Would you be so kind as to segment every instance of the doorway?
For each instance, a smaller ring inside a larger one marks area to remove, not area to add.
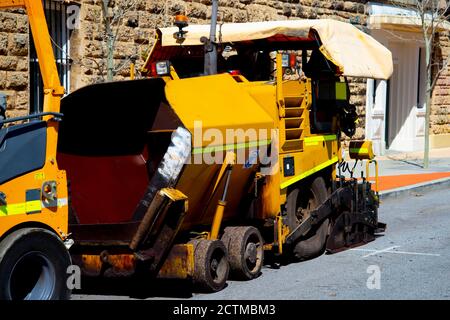
[[[386,98],[386,112],[385,135],[386,148],[398,151],[414,151],[421,150],[423,143],[423,115],[425,111],[424,94],[426,85],[424,76],[425,66],[425,62],[423,50],[418,44],[414,43],[396,42],[398,43],[390,43],[389,48],[392,51],[394,60],[394,71],[392,77],[388,82]]]

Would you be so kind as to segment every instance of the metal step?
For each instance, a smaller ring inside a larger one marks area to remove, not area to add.
[[[291,118],[284,118],[285,124],[285,128],[288,129],[297,128],[301,128],[301,126],[303,122],[304,119],[300,117],[293,117]]]
[[[303,146],[304,142],[303,139],[297,139],[293,140],[286,140],[282,147],[283,151],[294,151],[303,150]]]
[[[301,104],[303,100],[303,97],[293,96],[285,96],[285,106],[288,107],[299,107]]]
[[[290,108],[285,108],[285,117],[288,118],[300,117],[303,115],[304,109],[305,108],[297,107],[292,107]]]
[[[285,131],[286,141],[302,139],[303,129],[296,128],[294,129],[286,129]]]

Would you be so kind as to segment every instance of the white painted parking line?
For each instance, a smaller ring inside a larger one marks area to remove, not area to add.
[[[392,251],[388,253],[403,254],[415,255],[430,256],[440,256],[442,255],[438,254],[423,253],[413,252],[397,251]]]
[[[393,249],[398,248],[400,247],[398,246],[391,246],[393,247],[389,247],[381,250],[376,250],[362,257],[365,258],[366,258],[370,256],[376,255],[381,253],[388,252]]]
[[[368,249],[350,249],[350,251],[370,252],[371,253],[362,257],[363,258],[364,258],[375,255],[381,253],[385,253],[402,254],[411,255],[430,256],[440,257],[441,255],[440,254],[426,253],[415,252],[399,251],[392,251],[393,249],[401,247],[399,246],[395,246],[393,247],[392,247],[380,250]]]

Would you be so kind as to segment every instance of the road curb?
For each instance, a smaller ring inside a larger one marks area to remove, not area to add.
[[[450,188],[450,178],[447,177],[442,179],[429,181],[427,182],[417,184],[399,188],[380,192],[380,200],[385,200],[393,198],[397,198],[415,193],[428,192],[440,189],[446,187]]]

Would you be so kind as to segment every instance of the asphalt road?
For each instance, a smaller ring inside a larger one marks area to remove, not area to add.
[[[439,299],[450,299],[450,189],[440,190],[401,198],[385,200],[380,210],[380,220],[388,224],[388,229],[385,235],[365,246],[333,255],[325,255],[310,261],[283,266],[279,269],[263,268],[263,273],[258,279],[248,282],[229,281],[226,289],[214,294],[192,294],[188,284],[177,282],[162,282],[152,289],[139,289],[123,280],[115,281],[87,283],[84,290],[73,295],[73,299],[91,300],[100,299],[157,299],[166,298],[230,300],[257,299]]]

